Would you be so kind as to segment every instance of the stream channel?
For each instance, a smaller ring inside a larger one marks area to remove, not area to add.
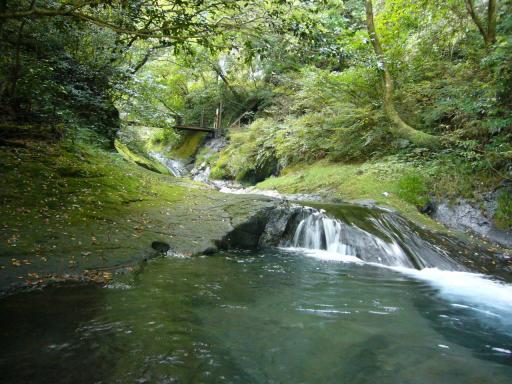
[[[0,365],[3,383],[389,383],[512,383],[512,286],[498,279],[478,274],[458,261],[459,254],[474,250],[428,238],[382,211],[345,205],[334,213],[307,207],[287,221],[279,246],[256,251],[238,250],[223,251],[211,256],[186,257],[171,255],[149,261],[138,273],[115,280],[107,286],[81,285],[55,287],[13,295],[0,300]]]

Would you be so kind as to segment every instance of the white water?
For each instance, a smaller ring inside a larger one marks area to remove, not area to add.
[[[339,253],[345,255],[356,255],[355,250],[351,246],[344,243],[342,239],[342,225],[340,221],[326,217],[320,212],[315,212],[301,221],[298,226],[293,239],[294,246],[300,246],[311,249],[325,249],[330,252]]]
[[[485,318],[489,322],[496,322],[499,327],[507,330],[507,333],[512,335],[512,285],[495,280],[488,276],[480,274],[465,272],[445,271],[434,268],[426,268],[422,270],[394,267],[393,269],[418,280],[425,281],[438,290],[439,295],[444,299],[450,301],[454,307],[465,309],[474,312],[481,318]]]
[[[341,221],[327,217],[323,212],[316,211],[301,220],[296,230],[290,247],[283,248],[288,251],[298,252],[306,256],[324,261],[350,263],[373,266],[390,269],[398,272],[416,280],[425,282],[436,289],[438,295],[444,300],[450,302],[453,307],[466,311],[488,326],[498,329],[508,335],[512,335],[512,285],[501,282],[485,275],[468,272],[442,270],[437,268],[425,268],[420,270],[411,268],[409,263],[403,262],[406,256],[398,244],[394,243],[388,244],[379,239],[382,251],[389,256],[393,256],[395,261],[385,265],[381,263],[365,261],[356,256],[354,248],[347,244],[346,234],[343,230],[347,227]]]
[[[339,220],[328,217],[323,211],[312,210],[305,218],[301,220],[296,230],[291,243],[292,247],[327,251],[329,253],[340,254],[346,256],[359,256],[356,247],[350,244],[360,244],[359,248],[365,248],[364,251],[369,254],[371,248],[373,252],[377,251],[378,255],[374,257],[375,260],[387,265],[411,267],[413,266],[406,254],[396,242],[390,238],[387,242],[372,234],[359,228],[355,229],[349,230],[347,226]],[[359,236],[358,241],[349,238]]]
[[[165,157],[165,156],[160,153],[156,152],[149,152],[149,154],[152,158],[156,160],[166,167],[175,177],[179,177],[183,176],[188,172],[184,166],[181,161]]]

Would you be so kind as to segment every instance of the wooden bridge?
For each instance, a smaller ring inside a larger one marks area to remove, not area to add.
[[[171,127],[178,130],[198,131],[207,132],[215,132],[217,128],[209,127],[194,126],[188,125],[176,125]]]
[[[212,132],[216,138],[220,137],[222,134],[222,114],[223,106],[221,102],[216,110],[216,113],[213,127],[204,127],[204,115],[201,116],[201,122],[199,126],[193,125],[188,125],[184,124],[182,116],[176,116],[176,125],[173,126],[174,129],[179,130],[195,131],[204,132]]]
[[[189,131],[202,132],[213,133],[216,138],[221,137],[223,132],[222,125],[222,116],[223,106],[222,101],[217,109],[214,122],[213,127],[208,127],[204,125],[204,115],[201,116],[201,120],[199,125],[187,124],[184,123],[182,115],[174,115],[176,123],[171,128],[181,131]],[[251,111],[246,111],[241,115],[232,123],[228,127],[229,129],[234,128],[240,128],[242,119],[247,116],[251,115]],[[133,125],[137,125],[137,122],[133,121],[127,121],[128,124]],[[155,128],[159,128],[164,129],[164,127],[152,127]]]

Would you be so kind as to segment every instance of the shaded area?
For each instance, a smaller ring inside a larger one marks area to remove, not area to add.
[[[101,343],[84,343],[77,331],[82,324],[99,315],[104,308],[103,299],[106,291],[94,286],[72,286],[63,288],[50,288],[40,292],[20,294],[0,300],[0,337],[2,344],[0,351],[0,368],[2,372],[2,382],[7,383],[61,382],[88,383],[101,381],[110,368],[111,362],[106,355],[99,359],[104,344],[108,343],[110,329],[104,329]],[[82,365],[82,369],[75,368]]]

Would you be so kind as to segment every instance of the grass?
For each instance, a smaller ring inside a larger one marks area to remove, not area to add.
[[[512,192],[504,190],[498,197],[497,202],[497,208],[494,219],[495,219],[496,223],[499,227],[503,229],[508,230],[512,228]]]
[[[409,203],[414,205],[419,208],[423,207],[428,203],[429,199],[428,193],[428,189],[426,185],[424,177],[416,171],[410,171],[405,174],[399,178],[398,182],[398,186],[397,193],[400,198]]]

